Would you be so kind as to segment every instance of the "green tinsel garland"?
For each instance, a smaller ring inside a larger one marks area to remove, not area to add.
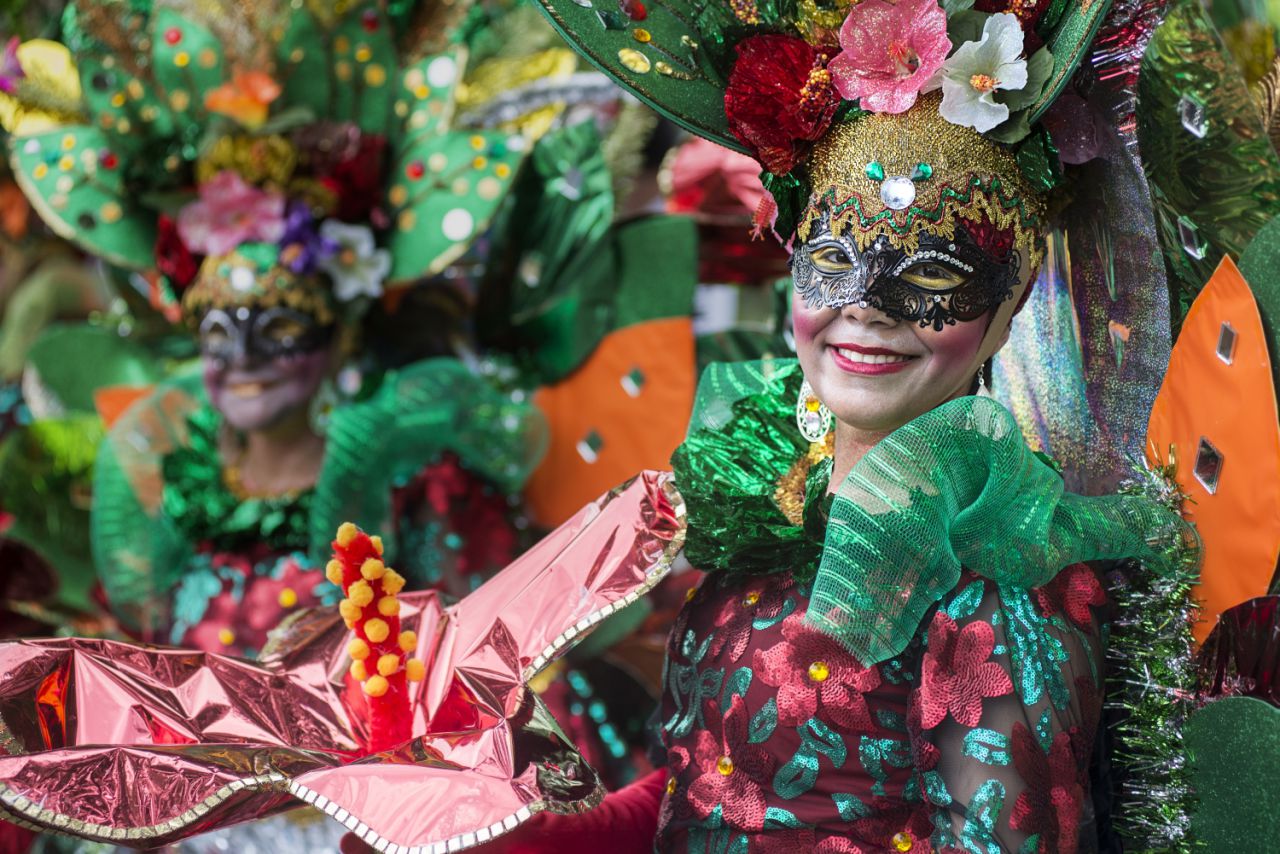
[[[1119,772],[1115,825],[1125,840],[1127,852],[1174,854],[1202,850],[1192,835],[1191,818],[1195,803],[1183,734],[1184,724],[1194,708],[1195,672],[1191,626],[1194,618],[1191,591],[1199,576],[1200,543],[1188,527],[1181,541],[1172,548],[1167,568],[1131,561],[1111,576],[1111,592],[1117,611],[1108,647],[1109,669],[1107,707],[1121,718],[1113,730],[1116,742],[1112,758]],[[1177,488],[1169,467],[1139,468],[1137,478],[1120,491],[1142,494],[1178,513],[1186,496]]]

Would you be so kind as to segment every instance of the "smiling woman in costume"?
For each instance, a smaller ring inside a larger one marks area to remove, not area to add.
[[[985,393],[991,359],[1004,344],[1046,253],[1052,192],[1063,178],[1057,151],[1039,120],[1069,80],[1106,13],[1107,4],[1022,4],[1013,12],[942,9],[934,0],[823,5],[656,3],[630,21],[602,28],[588,8],[544,1],[544,10],[569,41],[633,92],[694,132],[757,157],[774,204],[760,213],[791,252],[796,359],[713,366],[704,374],[689,436],[672,461],[690,516],[685,556],[708,575],[686,604],[670,637],[661,723],[667,770],[606,800],[603,811],[574,819],[543,819],[520,832],[528,849],[547,850],[572,838],[615,838],[620,821],[651,829],[655,809],[660,851],[1076,851],[1096,848],[1089,770],[1102,708],[1102,585],[1085,560],[1134,556],[1162,564],[1184,556],[1188,541],[1178,516],[1138,495],[1086,498],[1069,494],[1051,461],[1029,450],[1012,415]]]

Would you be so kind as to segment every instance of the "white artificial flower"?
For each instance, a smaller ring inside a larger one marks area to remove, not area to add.
[[[332,278],[335,296],[341,303],[349,302],[361,296],[376,298],[383,293],[383,282],[391,269],[391,256],[387,250],[377,248],[372,230],[367,226],[344,223],[330,218],[322,223],[319,230],[321,238],[336,246],[336,251],[318,261],[318,266]]]
[[[942,117],[951,123],[972,128],[982,133],[992,130],[1009,118],[1009,106],[994,101],[996,91],[1019,91],[1028,84],[1027,62],[1023,57],[1024,35],[1018,18],[1010,13],[994,14],[985,21],[981,39],[963,43],[942,66],[942,102],[939,111]]]

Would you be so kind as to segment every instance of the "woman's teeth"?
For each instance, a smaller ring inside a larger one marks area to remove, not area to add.
[[[902,362],[912,357],[903,355],[870,355],[843,348],[837,348],[837,352],[842,356],[852,362],[870,364],[882,364]]]
[[[262,383],[254,382],[240,383],[229,386],[228,389],[233,395],[243,398],[255,397],[261,394],[265,388]]]

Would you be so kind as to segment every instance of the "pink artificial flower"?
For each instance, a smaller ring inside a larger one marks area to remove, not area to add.
[[[827,65],[836,89],[845,100],[858,100],[861,108],[872,112],[901,113],[913,106],[920,92],[928,88],[947,57],[951,44],[946,32],[946,16],[936,0],[864,0],[852,7],[840,31],[839,40],[842,51]]]
[[[17,53],[20,43],[18,37],[12,37],[6,45],[2,55],[0,55],[0,92],[13,95],[17,90],[18,82],[26,76],[18,57]]]
[[[285,232],[285,198],[249,185],[234,171],[224,170],[199,187],[199,200],[184,207],[178,215],[178,231],[185,244],[196,253],[213,256],[226,254],[245,242],[277,243]]]

